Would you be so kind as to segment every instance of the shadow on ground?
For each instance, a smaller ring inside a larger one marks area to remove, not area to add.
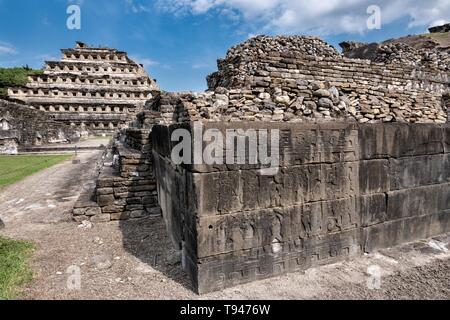
[[[147,266],[161,272],[169,278],[180,284],[190,291],[195,291],[188,276],[182,268],[181,261],[181,257],[177,251],[173,249],[172,244],[167,234],[163,218],[161,217],[148,217],[143,219],[131,220],[125,220],[120,222],[120,227],[123,237],[123,246],[125,250],[137,258]]]

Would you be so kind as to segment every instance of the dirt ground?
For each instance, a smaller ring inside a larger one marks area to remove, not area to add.
[[[161,218],[152,218],[123,222],[100,223],[89,226],[80,226],[70,220],[70,210],[82,190],[92,179],[95,172],[95,163],[101,154],[98,150],[79,154],[80,164],[73,164],[70,160],[40,172],[18,183],[0,190],[0,216],[7,226],[0,231],[3,236],[33,241],[38,247],[31,264],[35,272],[34,280],[23,289],[22,299],[230,299],[438,299],[450,299],[450,234],[382,251],[356,259],[253,283],[239,286],[199,297],[192,291],[186,274],[182,271],[178,255],[172,250]],[[81,287],[70,286],[74,269],[81,271]]]

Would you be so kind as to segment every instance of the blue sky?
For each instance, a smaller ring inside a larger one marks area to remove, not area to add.
[[[216,60],[224,56],[229,47],[258,34],[298,34],[319,35],[337,48],[340,41],[349,40],[372,42],[409,34],[425,33],[428,26],[450,21],[450,0],[419,1],[415,0],[382,0],[378,1],[350,0],[307,1],[303,0],[59,0],[0,0],[0,67],[28,65],[37,68],[43,65],[44,60],[60,59],[59,49],[73,47],[76,39],[94,45],[111,46],[128,52],[131,57],[144,64],[151,75],[156,78],[161,88],[168,91],[206,90],[206,75],[216,70]],[[66,27],[67,7],[75,3],[81,7],[81,30],[70,30]],[[367,11],[368,5],[378,5],[381,10],[381,29],[368,30],[366,22],[370,15]]]

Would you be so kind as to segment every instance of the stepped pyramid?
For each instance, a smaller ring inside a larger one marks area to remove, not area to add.
[[[149,77],[143,66],[131,60],[126,53],[112,48],[92,47],[78,41],[75,48],[61,50],[63,56],[60,61],[47,61],[43,74],[30,76],[25,87],[8,88],[9,98],[21,101],[36,109],[49,112],[55,120],[78,127],[95,134],[111,133],[118,129],[125,127],[134,119],[134,115],[141,111],[146,101],[152,97],[152,92],[159,90],[155,80]]]

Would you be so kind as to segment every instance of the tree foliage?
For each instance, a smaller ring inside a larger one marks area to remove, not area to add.
[[[0,68],[0,96],[7,96],[7,87],[14,87],[25,86],[27,82],[27,77],[31,75],[41,74],[44,72],[41,70],[35,70],[26,66],[21,67],[9,68]]]

